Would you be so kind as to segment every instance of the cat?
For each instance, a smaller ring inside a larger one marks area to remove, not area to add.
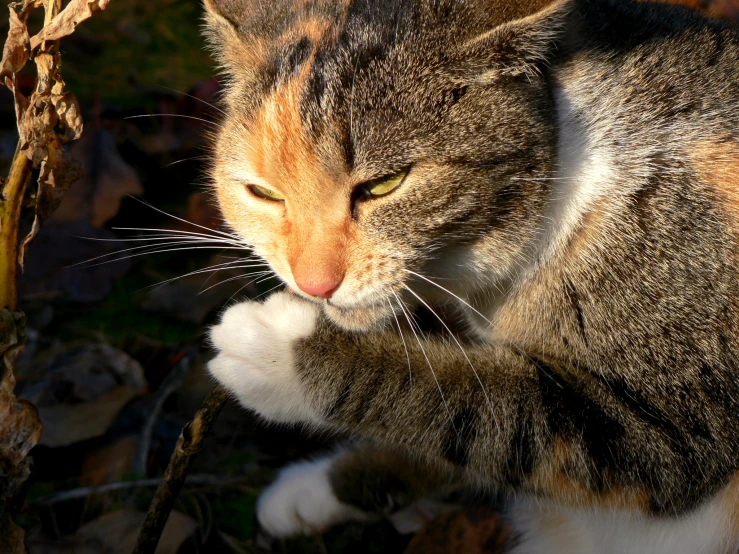
[[[503,499],[503,512],[515,532],[508,549],[514,553],[733,553],[739,551],[739,31],[730,25],[680,7],[621,0],[500,1],[496,0],[205,0],[207,37],[226,75],[225,115],[215,136],[209,175],[225,220],[287,286],[262,302],[244,302],[228,308],[210,334],[216,352],[208,371],[245,406],[268,421],[344,432],[359,440],[329,456],[288,467],[258,501],[258,517],[265,530],[278,536],[317,532],[339,522],[399,514],[415,503],[461,485]],[[434,312],[445,305],[464,316],[462,333],[449,317],[439,317],[440,333],[426,334],[415,326],[414,311]]]

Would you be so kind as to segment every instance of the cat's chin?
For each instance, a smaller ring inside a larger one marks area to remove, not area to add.
[[[387,317],[390,313],[387,307],[379,306],[348,308],[342,308],[328,303],[323,304],[324,312],[331,321],[337,325],[347,330],[354,331],[367,331],[378,325],[381,321]]]

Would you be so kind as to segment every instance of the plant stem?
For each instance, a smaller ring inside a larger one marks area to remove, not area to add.
[[[24,197],[31,173],[31,162],[18,142],[9,175],[2,187],[0,198],[0,309],[6,309],[12,312],[17,309],[17,302],[18,234],[21,211]],[[62,6],[62,0],[48,0],[45,13],[44,26],[46,27],[61,10]],[[53,52],[58,46],[58,40],[53,43],[44,45],[47,52]]]
[[[216,386],[207,397],[191,422],[186,425],[183,429],[162,480],[149,507],[145,521],[141,528],[133,554],[154,554],[167,520],[192,465],[194,457],[200,452],[203,440],[207,435],[214,421],[223,407],[228,397],[227,391],[220,386]]]
[[[17,268],[18,235],[19,223],[23,199],[31,171],[31,163],[18,144],[9,175],[2,189],[2,195],[0,199],[0,308],[15,312],[17,305],[17,292],[16,288]]]

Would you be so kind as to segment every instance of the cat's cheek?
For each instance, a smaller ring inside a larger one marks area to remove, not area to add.
[[[248,302],[236,305],[226,311],[220,324],[211,329],[211,341],[219,353],[208,365],[209,372],[244,405],[268,420],[286,423],[302,422],[309,423],[319,423],[319,415],[313,407],[297,374],[294,362],[294,350],[296,342],[311,335],[315,329],[318,316],[318,307],[285,293],[278,293],[263,303]]]

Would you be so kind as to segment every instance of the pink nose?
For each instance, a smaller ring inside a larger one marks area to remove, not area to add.
[[[296,280],[296,284],[301,290],[310,295],[321,298],[330,298],[340,285],[341,281],[335,281],[300,283],[302,282]]]

